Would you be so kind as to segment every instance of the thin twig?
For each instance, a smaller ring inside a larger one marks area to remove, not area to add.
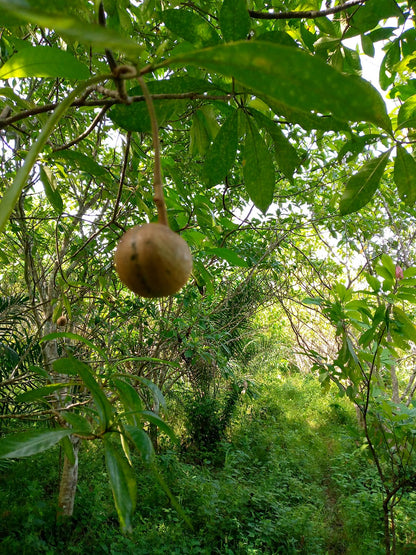
[[[249,14],[252,18],[257,19],[283,20],[290,19],[313,19],[323,17],[341,12],[355,6],[363,5],[366,0],[350,0],[352,1],[324,10],[293,11],[285,12],[260,12],[252,10],[249,10]]]

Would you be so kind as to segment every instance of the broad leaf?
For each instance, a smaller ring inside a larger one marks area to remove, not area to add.
[[[64,437],[69,436],[72,432],[72,430],[66,429],[61,429],[57,430],[38,430],[31,432],[26,432],[12,435],[0,440],[0,458],[19,458],[31,456],[44,451],[55,445]]]
[[[246,39],[251,27],[251,22],[247,7],[246,0],[224,0],[222,7],[220,11],[219,20],[220,26],[225,42],[236,41],[242,39]]]
[[[24,0],[0,0],[0,13],[5,11],[8,16],[12,16],[20,22],[24,22],[33,23],[42,27],[52,29],[65,38],[85,44],[92,45],[101,50],[108,49],[113,49],[137,56],[144,49],[134,40],[121,36],[114,31],[97,24],[89,23],[76,18],[71,15],[57,13],[50,10],[46,11],[29,6]]]
[[[9,79],[15,77],[38,77],[51,78],[80,79],[87,79],[90,74],[88,68],[69,53],[54,47],[38,46],[35,47],[29,46],[14,54],[0,69],[0,79]]]
[[[272,202],[275,185],[275,173],[272,158],[264,141],[257,129],[254,123],[248,120],[248,127],[244,147],[243,172],[246,189],[255,206],[265,213]]]
[[[352,176],[348,182],[340,203],[340,214],[345,215],[357,211],[367,204],[371,199],[378,188],[388,160],[389,159],[390,151],[384,153],[379,157],[371,160],[364,165],[356,174]]]
[[[136,503],[137,490],[136,483],[132,470],[127,461],[116,449],[107,437],[104,441],[106,466],[118,516],[121,528],[123,532],[132,532],[132,518]]]
[[[397,148],[397,152],[394,165],[394,178],[401,200],[409,206],[413,206],[416,201],[416,159],[402,147],[398,144]]]
[[[227,261],[231,266],[242,267],[248,267],[247,261],[237,255],[233,250],[226,248],[222,248],[213,248],[208,252],[211,252],[217,256]]]
[[[386,111],[386,107],[379,93],[367,82],[355,76],[341,74],[316,56],[312,56],[299,49],[268,42],[256,41],[242,41],[217,46],[202,50],[189,52],[163,62],[161,66],[187,63],[204,67],[209,70],[233,77],[244,86],[261,96],[266,96],[285,105],[305,111],[316,111],[322,114],[330,113],[342,121],[370,121],[391,132],[391,123]]]
[[[194,12],[182,8],[180,9],[169,9],[164,11],[162,15],[166,27],[175,34],[199,48],[205,46],[212,46],[220,42],[220,38],[213,27],[209,24],[207,20]]]
[[[401,105],[398,113],[397,122],[398,128],[416,128],[416,95],[412,95]]]
[[[63,201],[58,189],[55,177],[50,169],[46,166],[40,166],[40,177],[44,187],[45,194],[51,205],[55,211],[58,215],[62,214],[64,206],[63,205]]]
[[[238,143],[238,112],[235,110],[226,120],[220,129],[208,151],[204,163],[203,172],[207,177],[209,185],[212,186],[222,182],[231,168],[235,160]]]

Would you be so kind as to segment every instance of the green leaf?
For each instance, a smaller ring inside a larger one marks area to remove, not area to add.
[[[242,39],[246,39],[250,30],[251,25],[251,21],[245,0],[224,0],[219,16],[219,22],[223,37],[226,42],[235,41]]]
[[[142,411],[142,415],[144,419],[157,426],[161,430],[165,433],[174,441],[176,441],[176,437],[174,432],[171,427],[167,424],[157,415],[151,411]]]
[[[73,446],[71,441],[69,437],[67,436],[66,436],[61,439],[61,442],[60,442],[66,456],[72,465],[74,465],[76,461]]]
[[[395,278],[396,267],[395,264],[390,256],[384,253],[381,256],[381,263],[383,266],[388,272],[391,279],[394,280]]]
[[[370,121],[391,132],[391,123],[386,111],[386,106],[379,93],[367,82],[355,76],[341,74],[316,56],[312,56],[299,49],[263,41],[239,41],[191,52],[166,60],[161,66],[189,63],[234,78],[241,84],[260,96],[266,96],[284,105],[304,111],[316,111],[322,114],[330,113],[342,121]]]
[[[121,379],[115,378],[113,381],[118,391],[120,398],[126,412],[139,413],[143,410],[142,402],[136,390],[126,381]],[[138,414],[129,414],[128,417],[132,424],[137,425]]]
[[[112,419],[113,413],[111,405],[101,388],[93,376],[89,366],[74,358],[70,357],[56,360],[53,364],[54,370],[58,372],[71,373],[74,371],[79,375],[90,392],[93,398],[103,429],[107,429]]]
[[[407,99],[400,107],[397,118],[397,125],[399,129],[404,128],[416,128],[416,95],[413,95]]]
[[[73,412],[62,412],[61,416],[71,427],[73,432],[85,435],[91,435],[92,431],[91,425],[87,418],[77,413]]]
[[[293,180],[293,174],[300,164],[300,160],[296,150],[281,130],[278,124],[259,112],[253,110],[253,114],[260,126],[262,126],[268,133],[272,139],[275,147],[275,158],[279,168],[282,172],[289,180]]]
[[[62,198],[57,188],[57,185],[55,177],[52,172],[51,169],[46,166],[40,166],[40,178],[43,184],[45,193],[47,198],[57,214],[59,215],[62,214],[64,206]]]
[[[149,464],[155,460],[155,453],[153,445],[147,433],[142,429],[135,426],[125,425],[124,428],[127,432],[128,436],[142,456],[144,461]]]
[[[366,272],[364,275],[365,275],[365,278],[368,283],[373,290],[373,291],[378,292],[381,288],[381,284],[379,280],[377,278]]]
[[[124,37],[112,30],[96,24],[86,22],[64,13],[60,14],[49,10],[42,11],[42,9],[31,7],[28,3],[23,0],[0,0],[0,9],[15,17],[18,21],[32,23],[44,28],[52,29],[62,37],[85,44],[95,46],[98,50],[111,49],[127,53],[133,56],[137,56],[144,49],[137,42],[129,38]]]
[[[394,178],[401,200],[409,206],[413,206],[416,201],[416,161],[412,155],[405,150],[402,146],[398,145],[397,148],[397,152],[394,165]]]
[[[132,470],[127,461],[116,449],[108,438],[104,437],[104,442],[106,466],[118,516],[122,531],[129,533],[132,531],[132,518],[136,503],[137,488],[135,479]]]
[[[64,437],[69,436],[72,432],[72,430],[66,429],[59,429],[57,430],[39,430],[11,435],[5,438],[0,440],[0,458],[20,458],[30,456],[44,451],[55,445]]]
[[[78,334],[70,332],[53,332],[41,338],[40,343],[42,343],[53,340],[61,338],[65,338],[70,339],[74,341],[80,341],[86,345],[91,349],[95,351],[106,361],[108,361],[107,353],[102,349],[86,338]]]
[[[82,79],[87,79],[90,75],[88,67],[80,62],[68,52],[53,47],[41,46],[33,47],[29,46],[14,54],[0,69],[0,79],[9,79],[15,77],[38,77],[49,78]]]
[[[356,174],[352,176],[348,182],[339,206],[341,215],[345,215],[359,210],[369,202],[378,188],[388,160],[389,159],[390,151],[384,153],[379,157],[371,160],[365,164]]]
[[[410,319],[403,310],[394,305],[393,310],[394,319],[400,324],[401,333],[408,339],[415,343],[416,343],[416,327]]]
[[[94,177],[105,180],[109,182],[113,182],[113,179],[106,169],[100,165],[92,158],[76,151],[67,150],[63,151],[60,151],[53,153],[48,158],[53,161],[57,161],[65,163],[72,167],[84,172]]]
[[[170,31],[199,48],[206,46],[212,46],[220,43],[220,38],[208,21],[194,12],[182,8],[180,9],[171,9],[165,10],[162,14],[163,20],[166,26]]]
[[[206,155],[202,173],[207,176],[209,186],[213,186],[223,181],[235,161],[238,143],[238,113],[235,109],[232,114],[227,118],[217,134]]]
[[[208,251],[227,261],[231,266],[242,267],[246,268],[248,265],[246,261],[235,253],[233,250],[226,248],[212,248]]]
[[[212,140],[214,139],[218,132],[219,128],[214,111],[211,106],[205,106],[195,111],[190,132],[190,152],[191,156],[204,156],[208,149]]]
[[[253,122],[248,119],[248,127],[244,146],[243,173],[245,182],[245,186],[250,198],[254,203],[264,214],[272,202],[275,185],[275,173],[272,158],[264,141]]]
[[[16,398],[16,402],[21,403],[26,403],[34,401],[49,395],[55,391],[60,389],[69,387],[72,384],[68,383],[60,383],[58,384],[51,384],[28,391],[18,395]]]

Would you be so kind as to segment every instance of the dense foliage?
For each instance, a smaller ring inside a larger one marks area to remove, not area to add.
[[[151,533],[167,552],[202,552],[211,544],[221,553],[354,551],[358,527],[364,526],[368,550],[390,553],[413,541],[414,524],[408,516],[416,483],[415,438],[415,306],[416,84],[413,74],[416,46],[414,0],[285,1],[225,0],[178,2],[0,0],[0,136],[1,140],[0,261],[0,455],[7,473],[18,475],[24,464],[50,468],[55,455],[59,529],[81,534],[90,511],[97,524],[112,518],[102,474],[108,475],[118,520],[126,537],[91,539],[97,552],[126,552],[141,541],[144,523],[152,522]],[[178,294],[157,300],[131,295],[114,272],[113,253],[121,234],[133,225],[160,220],[159,169],[163,175],[168,224],[190,245],[194,262],[190,281]],[[41,520],[42,537],[36,538],[36,525],[28,524],[28,541],[38,541],[37,550],[64,545],[39,492],[50,485],[33,480],[30,515]],[[295,388],[317,389],[313,377],[301,380],[297,373],[318,377],[333,402],[317,425],[324,437],[308,436],[308,402]],[[108,514],[97,513],[77,469],[84,459],[99,504],[105,497]],[[275,405],[292,386],[299,413],[297,419],[285,418]],[[263,415],[256,399],[258,381],[269,389]],[[369,57],[380,65],[371,85],[365,70]],[[337,435],[332,426],[336,421],[349,427],[344,438]],[[11,552],[21,540],[12,533],[5,544]],[[285,448],[279,444],[279,429],[288,426]],[[255,485],[257,462],[268,470]],[[357,427],[344,401],[357,409]],[[371,494],[369,502],[357,481],[363,480]],[[356,507],[356,520],[347,515],[349,502]],[[296,464],[294,450],[302,451],[303,466]],[[345,474],[339,473],[340,460],[352,467]],[[22,520],[16,505],[7,517]],[[251,413],[242,411],[243,400],[251,404]],[[322,528],[315,514],[325,515]],[[205,542],[194,530],[206,531]],[[33,461],[13,462],[34,455]]]

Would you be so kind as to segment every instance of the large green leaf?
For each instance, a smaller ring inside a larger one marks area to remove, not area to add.
[[[399,110],[397,120],[397,124],[399,128],[416,128],[416,95],[412,95],[401,105]]]
[[[53,332],[41,338],[40,343],[42,343],[53,340],[57,339],[66,338],[75,341],[79,341],[83,343],[87,346],[92,350],[95,351],[106,361],[108,360],[107,354],[104,349],[102,349],[91,341],[83,336],[72,332]]]
[[[112,30],[93,23],[83,21],[65,13],[55,13],[51,10],[46,11],[32,7],[29,3],[24,0],[0,0],[0,20],[11,16],[19,22],[32,23],[44,28],[52,29],[64,38],[86,44],[92,45],[101,50],[108,49],[112,49],[120,51],[136,56],[143,50],[142,46],[138,45],[136,41],[122,36]]]
[[[165,433],[174,441],[176,441],[176,437],[174,432],[170,426],[166,423],[157,415],[151,411],[142,411],[142,415],[144,419],[157,426],[161,430]]]
[[[20,394],[16,398],[16,402],[21,403],[26,403],[34,401],[43,398],[60,389],[67,388],[72,384],[68,383],[59,383],[57,384],[50,384],[31,390],[25,392]]]
[[[118,516],[121,528],[123,532],[132,532],[132,517],[136,504],[137,488],[133,472],[126,459],[119,453],[115,447],[106,436],[104,441],[105,451],[105,456],[106,466]]]
[[[247,261],[237,255],[233,250],[227,248],[221,247],[216,248],[212,248],[208,251],[211,252],[217,256],[227,261],[231,266],[244,267],[248,267]]]
[[[99,416],[102,428],[105,429],[108,427],[113,415],[112,406],[94,377],[88,365],[72,357],[57,359],[53,364],[54,370],[60,373],[73,373],[74,370],[80,376],[84,383],[91,393]]]
[[[14,54],[0,69],[0,79],[9,79],[15,77],[34,77],[76,79],[87,79],[90,74],[88,67],[76,59],[70,52],[64,51],[54,47],[40,46],[29,46]]]
[[[364,206],[370,201],[378,187],[391,152],[387,151],[377,158],[373,159],[368,162],[355,174],[349,180],[340,203],[340,214],[345,215],[357,211]]]
[[[49,155],[49,160],[61,162],[77,169],[97,178],[108,182],[113,181],[113,179],[107,170],[99,164],[91,157],[74,150],[67,150],[63,151],[58,151]]]
[[[394,179],[401,199],[409,206],[413,206],[416,201],[416,159],[402,147],[398,144],[397,148],[397,152],[394,165]]]
[[[175,34],[198,47],[211,46],[220,43],[220,38],[208,21],[196,13],[182,8],[180,9],[169,9],[164,11],[162,15],[166,27]]]
[[[128,419],[131,423],[136,425],[139,418],[139,414],[143,409],[142,402],[137,392],[128,382],[124,380],[116,377],[113,381],[118,391],[120,399],[123,404],[125,411],[132,414],[128,414]]]
[[[355,76],[347,75],[338,72],[318,57],[310,55],[300,49],[269,42],[257,41],[240,41],[189,52],[167,60],[161,66],[184,64],[190,64],[204,67],[209,70],[232,77],[258,95],[268,97],[290,107],[305,111],[314,111],[324,114],[328,113],[343,121],[370,121],[391,132],[391,123],[386,111],[386,106],[379,93],[366,81]]]
[[[231,168],[235,160],[238,143],[238,112],[235,110],[225,121],[216,136],[206,155],[203,170],[203,172],[207,177],[209,185],[212,186],[222,182]]]
[[[262,137],[258,131],[253,121],[248,120],[247,130],[244,147],[243,172],[246,189],[255,206],[265,213],[272,202],[275,185],[275,174],[272,157]]]
[[[251,21],[247,7],[246,0],[224,0],[220,13],[219,18],[220,27],[225,41],[229,42],[247,38],[251,25]]]
[[[31,432],[27,432],[11,435],[0,440],[0,458],[20,458],[30,456],[45,451],[59,442],[62,438],[70,435],[74,431],[69,429],[60,429],[58,430],[38,430]]]

